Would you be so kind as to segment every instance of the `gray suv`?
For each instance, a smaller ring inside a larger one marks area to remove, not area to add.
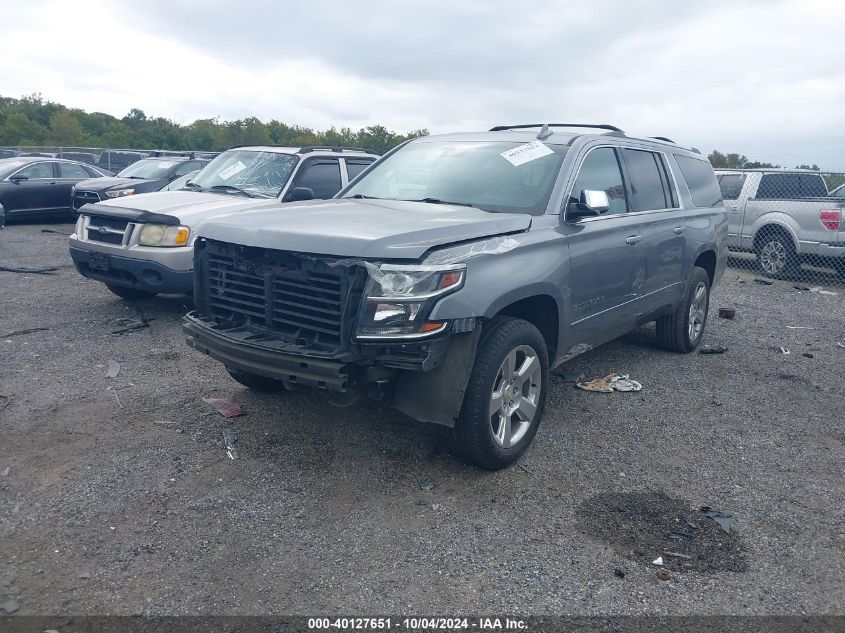
[[[690,352],[699,345],[708,315],[709,293],[726,265],[728,223],[717,180],[707,159],[666,139],[632,138],[611,125],[505,125],[484,133],[439,135],[415,139],[391,151],[331,200],[307,202],[272,211],[249,211],[203,223],[196,245],[194,271],[195,311],[184,317],[188,345],[222,362],[236,381],[256,390],[281,390],[302,386],[328,390],[343,404],[362,394],[385,401],[416,420],[450,426],[455,449],[469,462],[490,470],[505,467],[523,455],[538,430],[553,368],[642,324],[656,320],[658,344],[671,351]]]

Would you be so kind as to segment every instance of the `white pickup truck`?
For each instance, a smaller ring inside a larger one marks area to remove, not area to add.
[[[787,277],[797,272],[802,263],[833,268],[845,275],[845,227],[842,220],[845,215],[845,198],[830,196],[822,173],[806,170],[756,169],[752,170],[716,170],[729,220],[729,248],[735,251],[754,252],[761,272],[772,277]]]

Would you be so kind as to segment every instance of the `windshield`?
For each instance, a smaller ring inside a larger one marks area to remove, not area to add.
[[[224,153],[214,159],[192,180],[192,184],[205,190],[240,192],[255,196],[266,197],[276,197],[285,185],[299,160],[297,156],[273,152],[266,152],[243,150],[231,150]]]
[[[476,141],[447,141],[416,141],[402,148],[378,164],[344,194],[346,198],[356,196],[386,199],[413,200],[471,205],[488,211],[540,214],[544,212],[567,147],[558,145],[546,145],[539,142],[532,148],[523,143]],[[507,152],[515,148],[521,148],[516,152]]]
[[[119,172],[116,176],[123,177],[156,180],[165,178],[177,162],[160,159],[144,159],[136,162]]]

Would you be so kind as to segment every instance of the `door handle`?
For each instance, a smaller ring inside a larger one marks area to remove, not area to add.
[[[688,227],[682,226],[678,226],[673,229],[674,233],[681,235],[686,229]]]
[[[630,236],[626,238],[626,244],[633,246],[637,245],[641,240],[643,236],[637,235],[633,235],[635,236]]]

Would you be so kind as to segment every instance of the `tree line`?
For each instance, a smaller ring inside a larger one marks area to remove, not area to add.
[[[714,168],[749,169],[781,168],[782,166],[766,162],[754,161],[749,160],[745,155],[734,153],[728,153],[724,154],[715,149],[707,156]],[[809,170],[820,171],[820,167],[816,164],[810,165],[803,164],[795,166],[796,169],[805,169]]]
[[[355,131],[348,127],[332,128],[322,131],[296,125],[289,125],[276,120],[263,122],[254,116],[227,122],[216,118],[197,120],[185,126],[163,117],[148,117],[142,110],[133,108],[123,119],[99,112],[87,112],[42,99],[40,95],[35,94],[18,99],[0,96],[0,146],[40,146],[222,151],[234,145],[263,144],[300,146],[307,145],[325,145],[367,148],[381,154],[409,139],[429,134],[427,130],[415,130],[405,134],[398,134],[381,125],[368,126]]]

